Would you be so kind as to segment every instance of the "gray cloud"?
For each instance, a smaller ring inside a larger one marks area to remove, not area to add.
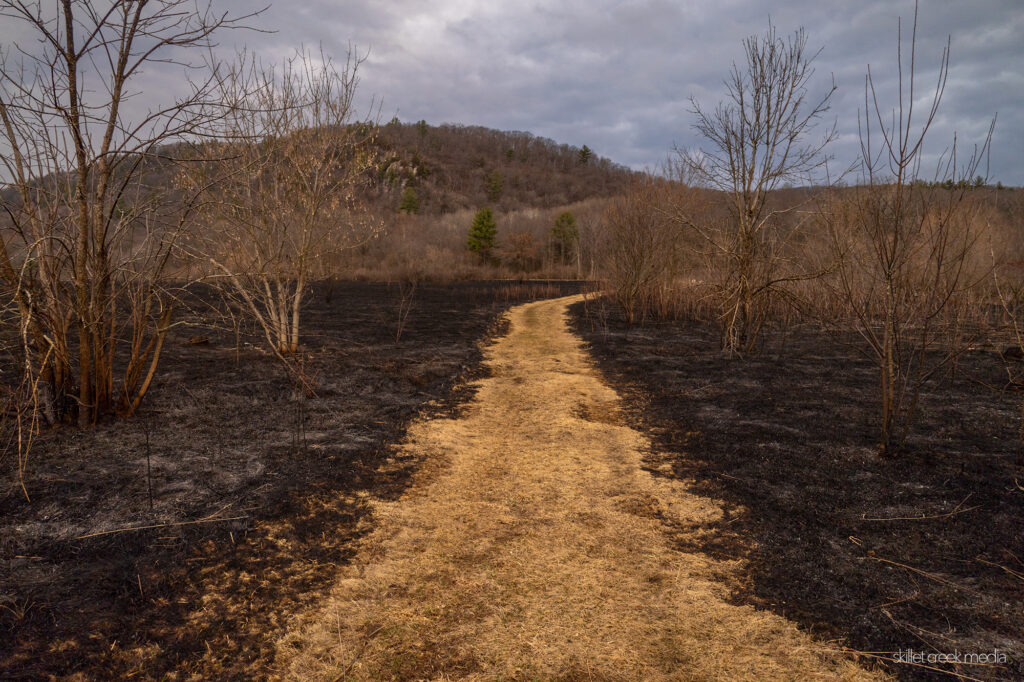
[[[869,63],[884,107],[895,105],[897,17],[902,14],[907,34],[913,11],[912,0],[862,0],[856,3],[815,0],[565,0],[560,2],[459,0],[307,0],[303,2],[272,0],[275,4],[251,23],[275,33],[233,32],[220,37],[224,52],[246,45],[270,59],[279,59],[303,44],[343,57],[349,43],[371,51],[361,71],[360,96],[365,108],[372,96],[383,102],[382,117],[470,124],[526,131],[576,145],[585,144],[616,161],[638,168],[657,166],[674,148],[699,146],[688,110],[690,95],[709,108],[723,97],[722,81],[734,60],[742,59],[742,38],[765,30],[770,16],[781,34],[803,25],[811,45],[824,47],[816,63],[815,92],[825,92],[834,77],[839,88],[831,103],[841,136],[832,149],[840,162],[850,163],[858,153],[857,112],[864,107],[864,74]],[[999,112],[991,160],[991,178],[1024,186],[1024,68],[1024,8],[1018,0],[922,0],[917,39],[918,93],[923,101],[934,85],[937,65],[947,38],[951,35],[951,71],[939,117],[930,133],[929,160],[950,146],[954,132],[966,147],[982,140],[992,116]],[[219,6],[247,12],[255,5],[247,0],[225,0]]]
[[[816,88],[823,92],[834,78],[839,87],[831,107],[842,135],[832,149],[839,161],[849,163],[858,154],[857,112],[864,107],[864,74],[869,63],[883,107],[896,106],[896,20],[902,12],[904,35],[909,34],[913,3],[880,0],[857,3],[788,2],[650,0],[543,3],[515,1],[495,3],[458,0],[431,2],[356,0],[347,3],[307,2],[299,13],[282,5],[273,7],[261,20],[279,31],[273,38],[277,47],[321,41],[331,49],[343,50],[348,41],[372,48],[360,86],[383,100],[386,118],[397,112],[401,119],[464,123],[523,130],[577,145],[586,144],[615,160],[636,167],[656,167],[674,147],[699,146],[688,110],[690,95],[710,107],[723,97],[722,81],[734,60],[742,58],[741,39],[764,30],[770,17],[781,33],[804,26],[811,45],[824,48],[817,60]],[[940,114],[929,136],[929,162],[950,146],[955,131],[962,148],[981,141],[995,112],[999,113],[992,154],[991,176],[1006,183],[1024,184],[1024,171],[1017,161],[1024,156],[1024,74],[1019,66],[1024,62],[1024,11],[1016,0],[987,0],[973,3],[933,0],[922,2],[917,38],[917,95],[929,96],[946,38],[951,35],[952,66]]]

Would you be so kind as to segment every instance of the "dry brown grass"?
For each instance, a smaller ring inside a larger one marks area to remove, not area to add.
[[[461,419],[418,422],[410,431],[406,449],[431,463],[413,490],[397,502],[374,502],[378,529],[364,540],[358,561],[344,570],[330,598],[298,620],[278,645],[279,675],[293,679],[821,679],[871,679],[874,675],[831,653],[780,616],[728,603],[730,579],[743,571],[742,563],[715,561],[705,555],[672,549],[662,526],[668,519],[699,534],[723,513],[715,501],[688,493],[685,484],[655,478],[640,468],[645,437],[620,423],[617,394],[601,382],[579,340],[568,331],[564,317],[569,298],[520,306],[511,312],[511,332],[487,351],[492,377],[482,381],[475,399]]]

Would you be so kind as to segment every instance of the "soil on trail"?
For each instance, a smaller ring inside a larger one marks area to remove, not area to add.
[[[729,585],[744,571],[741,561],[717,561],[702,553],[679,551],[666,529],[700,538],[720,521],[723,511],[716,501],[689,493],[685,482],[656,478],[641,467],[646,438],[620,422],[617,394],[602,382],[576,336],[567,330],[566,309],[577,297],[522,305],[509,313],[510,332],[485,352],[491,375],[479,382],[476,396],[459,418],[418,421],[410,428],[404,450],[428,459],[411,490],[400,499],[373,501],[377,529],[362,540],[356,560],[344,569],[328,599],[303,616],[277,646],[281,674],[295,679],[815,679],[871,679],[875,675],[832,653],[780,616],[729,602]]]

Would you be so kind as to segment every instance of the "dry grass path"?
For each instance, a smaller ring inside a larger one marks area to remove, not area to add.
[[[600,380],[580,342],[566,327],[567,298],[526,304],[510,311],[510,332],[486,351],[491,372],[460,419],[416,422],[404,447],[427,463],[412,490],[397,502],[374,502],[377,529],[364,540],[357,562],[345,568],[330,598],[299,620],[277,649],[283,677],[294,679],[492,679],[665,680],[871,679],[871,675],[845,659],[832,657],[791,623],[775,615],[727,603],[729,581],[743,566],[673,549],[662,519],[673,519],[696,534],[722,513],[714,501],[689,494],[683,485],[656,478],[640,468],[644,437],[618,421],[617,395]]]

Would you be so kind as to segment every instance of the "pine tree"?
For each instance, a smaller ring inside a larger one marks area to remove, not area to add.
[[[557,216],[551,231],[551,235],[558,250],[560,262],[565,263],[568,259],[570,251],[579,238],[579,234],[577,224],[575,219],[571,212],[566,211]]]
[[[579,150],[578,154],[578,158],[580,165],[586,165],[590,161],[593,156],[593,152],[587,145],[583,145],[583,147]]]
[[[407,186],[403,192],[399,208],[399,212],[404,212],[408,214],[417,214],[419,210],[419,201],[418,196],[415,190],[412,186]]]
[[[486,260],[490,259],[491,252],[494,247],[497,228],[493,213],[489,207],[478,210],[470,229],[467,244],[470,251],[476,253]]]
[[[497,202],[501,195],[503,190],[503,178],[501,174],[497,169],[490,176],[487,182],[487,190],[488,200],[491,202]]]

